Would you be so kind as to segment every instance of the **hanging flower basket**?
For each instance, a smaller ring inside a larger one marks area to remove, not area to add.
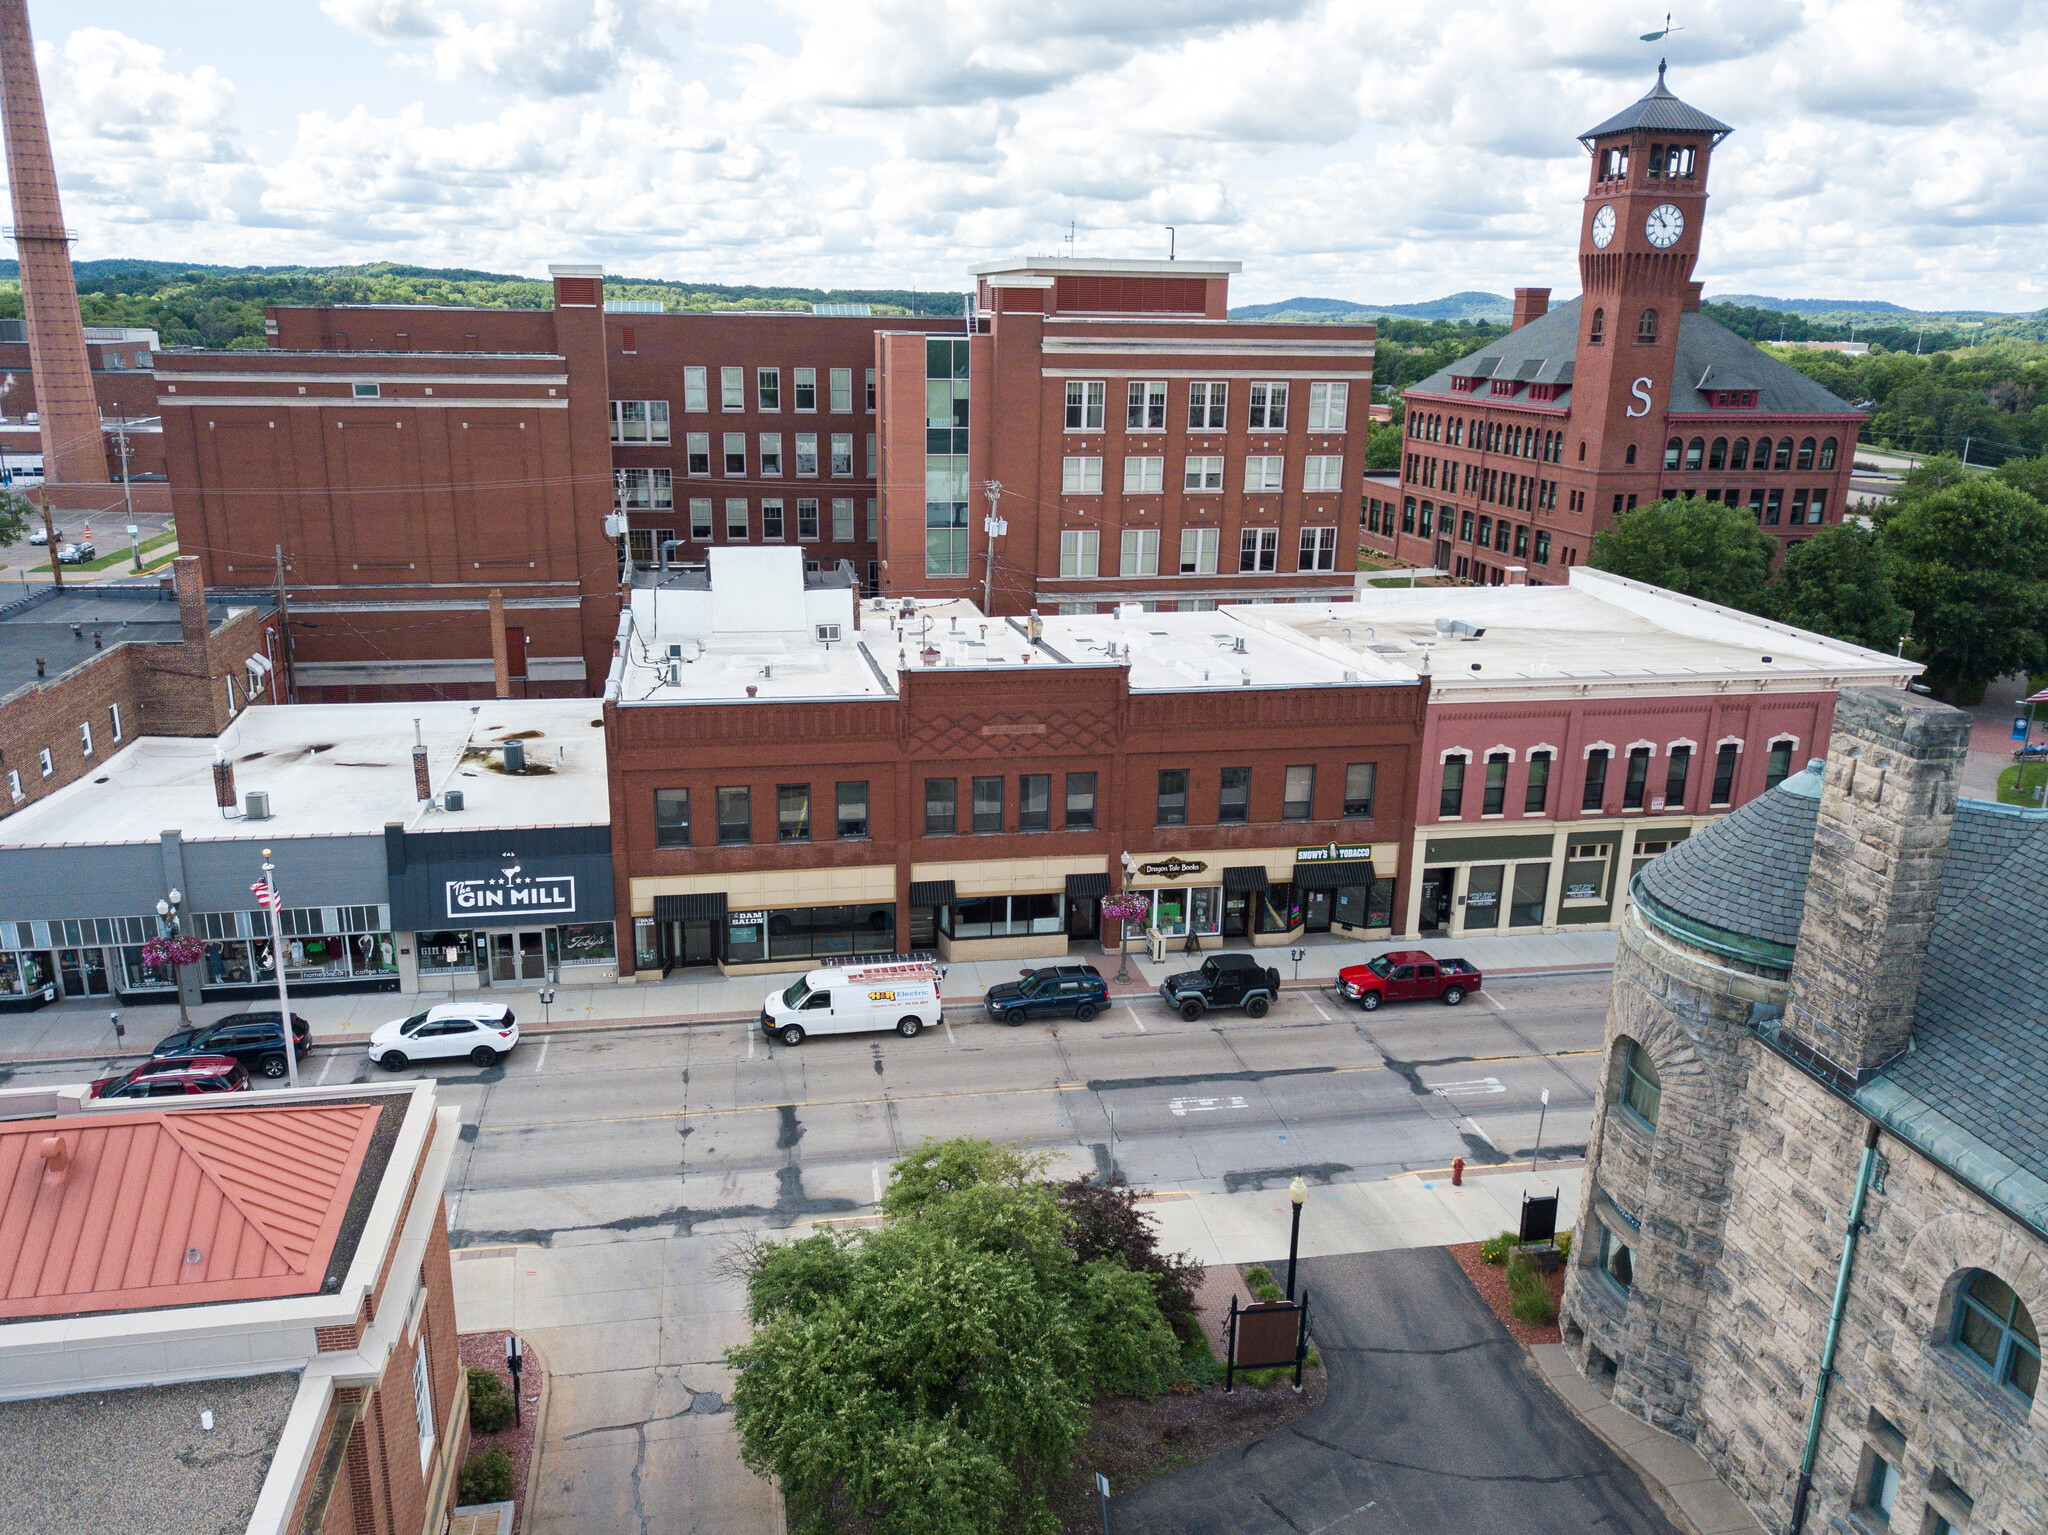
[[[1137,891],[1125,891],[1103,899],[1100,910],[1103,917],[1126,923],[1140,922],[1149,916],[1151,911],[1151,899],[1146,893]]]
[[[147,940],[142,947],[141,959],[144,965],[151,968],[174,968],[197,963],[204,958],[205,946],[201,940],[185,936],[165,937],[159,936]]]

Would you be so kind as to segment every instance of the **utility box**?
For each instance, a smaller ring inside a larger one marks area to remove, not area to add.
[[[505,771],[509,773],[523,773],[526,769],[524,742],[517,740],[508,740],[503,743],[503,763]]]
[[[244,801],[244,815],[247,820],[267,820],[271,816],[269,796],[267,792],[251,790],[246,793]]]
[[[460,813],[464,807],[464,792],[459,789],[448,789],[444,795],[444,810],[448,813]]]

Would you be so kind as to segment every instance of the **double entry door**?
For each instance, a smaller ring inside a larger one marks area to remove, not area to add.
[[[488,934],[486,984],[504,984],[547,980],[557,966],[556,933],[553,928],[493,931]]]

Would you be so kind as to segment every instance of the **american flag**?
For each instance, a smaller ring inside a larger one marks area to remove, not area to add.
[[[281,910],[281,897],[268,883],[260,881],[250,887],[257,898],[258,905],[267,910]]]

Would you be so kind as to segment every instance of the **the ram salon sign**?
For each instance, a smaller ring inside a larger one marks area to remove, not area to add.
[[[572,918],[576,911],[575,876],[529,874],[518,864],[505,867],[495,877],[445,881],[447,918],[457,920],[486,915],[531,915],[538,918]]]

